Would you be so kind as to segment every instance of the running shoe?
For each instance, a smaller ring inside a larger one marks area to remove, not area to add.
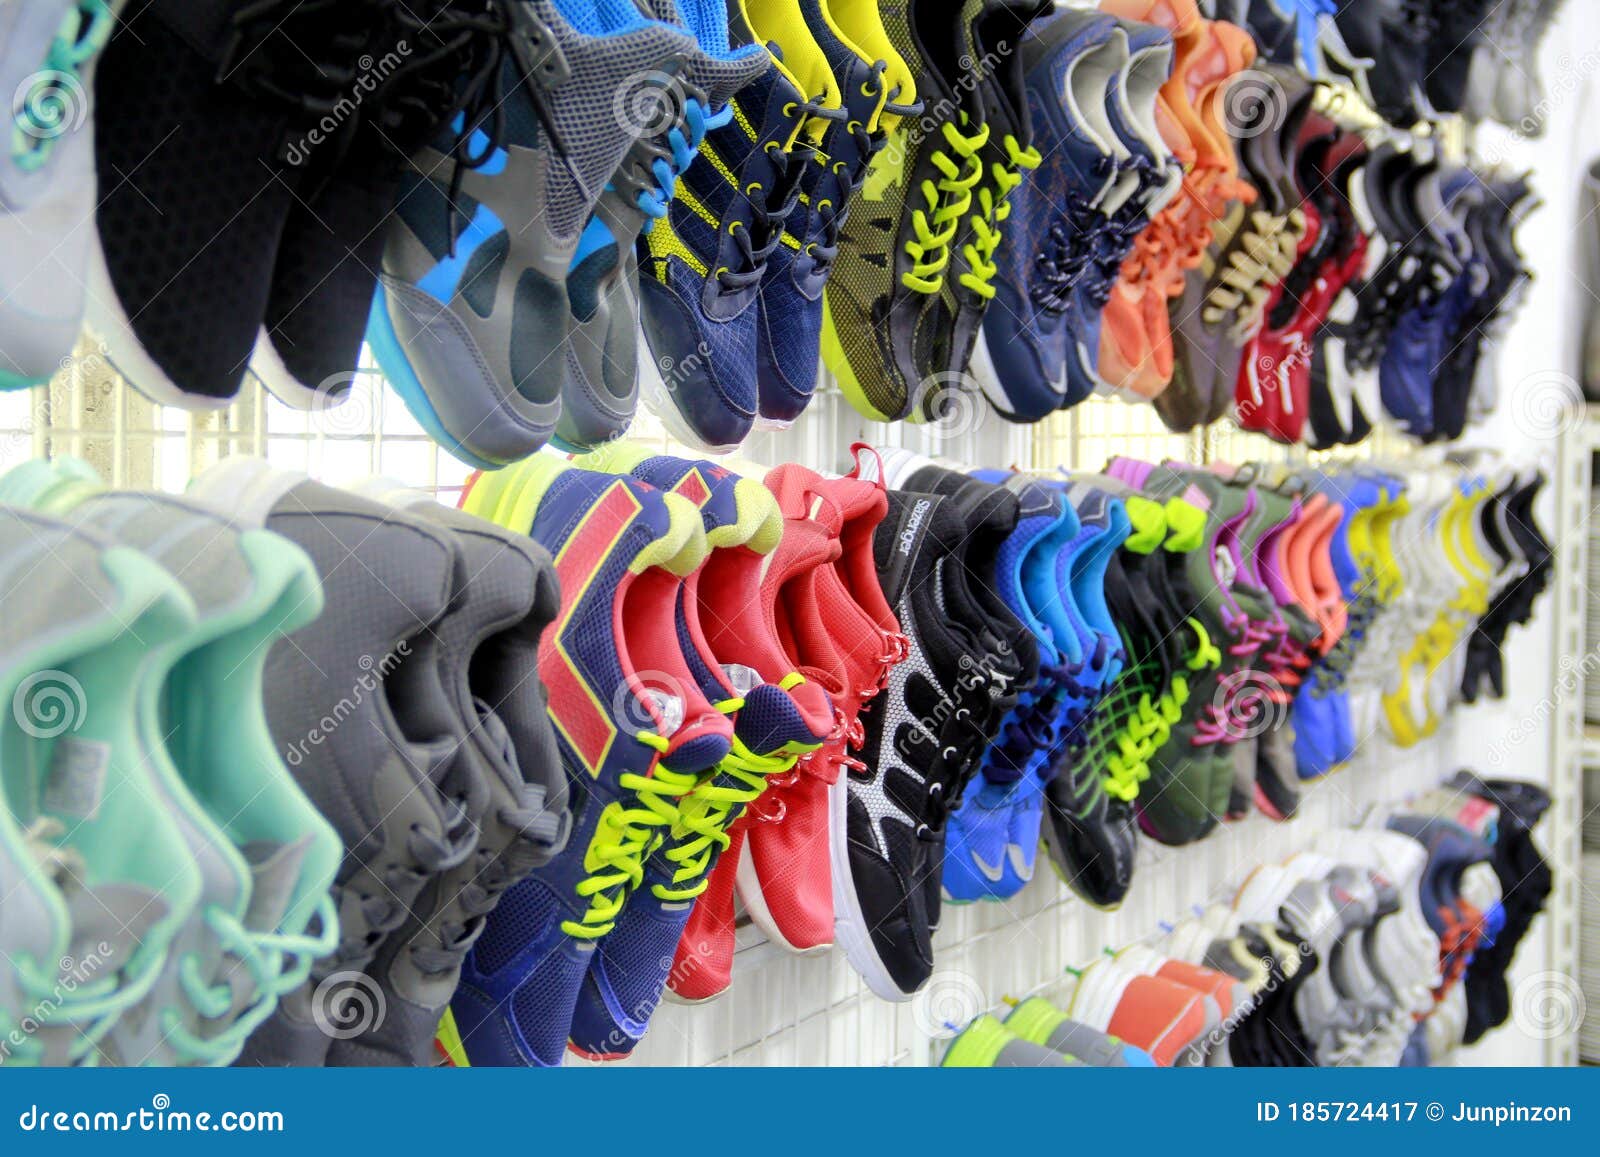
[[[333,951],[338,925],[329,891],[343,849],[338,836],[298,789],[266,730],[259,693],[249,677],[286,618],[297,626],[316,618],[322,602],[310,561],[289,543],[261,531],[236,531],[223,516],[186,500],[162,494],[106,491],[86,462],[54,460],[54,483],[20,496],[10,477],[0,481],[5,500],[30,503],[145,554],[177,577],[199,611],[194,631],[171,634],[152,645],[140,677],[138,721],[140,756],[154,798],[170,816],[200,874],[202,919],[190,920],[172,943],[165,970],[145,999],[125,1012],[99,1046],[106,1060],[121,1065],[227,1065],[237,1057],[247,1038],[273,1011],[279,998],[302,985],[314,958]],[[305,599],[286,616],[279,599]],[[191,711],[197,695],[210,705],[206,712]],[[247,672],[239,683],[227,676],[235,666]],[[208,675],[220,676],[213,687],[197,681]]]
[[[783,688],[803,721],[807,745],[834,738],[843,709],[836,710],[832,694],[846,699],[845,674],[813,646],[800,655],[797,640],[826,640],[828,631],[810,576],[818,566],[832,566],[843,551],[840,543],[807,507],[783,513],[783,534],[770,556],[747,550],[713,550],[700,577],[702,592],[743,592],[742,597],[716,599],[714,609],[702,614],[701,625],[713,654],[721,657],[735,675],[749,671],[764,684]],[[735,886],[750,829],[762,824],[782,822],[788,810],[765,797],[752,802],[728,829],[729,841],[709,874],[707,888],[696,901],[678,945],[667,984],[676,999],[690,1003],[712,999],[729,987],[735,943]],[[793,768],[784,778],[798,782],[802,773]],[[806,659],[826,663],[826,667],[807,666]]]
[[[1221,1023],[1221,1014],[1213,998],[1184,984],[1134,970],[1109,957],[1097,960],[1077,977],[1069,1002],[1063,1011],[1075,1020],[1126,1041],[1145,1051],[1160,1067],[1192,1067],[1204,1064],[1208,1043],[1208,1032]]]
[[[1009,489],[966,475],[904,450],[879,451],[885,475],[896,487],[951,497],[970,527],[961,549],[942,571],[941,590],[948,615],[976,635],[982,657],[972,675],[988,684],[989,710],[972,722],[992,740],[1001,733],[1003,719],[1039,677],[1040,655],[1037,639],[999,592],[1014,589],[1015,581],[1000,576],[1009,563],[1008,544],[1019,529],[1023,501]],[[948,835],[943,838],[942,895],[953,900],[966,901],[1019,891],[1031,873],[1033,847],[1012,853],[1016,814],[1030,788],[1009,759],[991,762],[991,775],[978,776],[952,813]]]
[[[1086,240],[1118,177],[1115,136],[1106,114],[1105,70],[1094,66],[1118,31],[1113,18],[1067,9],[1048,21],[1036,21],[1023,40],[1027,109],[1041,155],[1041,167],[1026,176],[1011,198],[1011,217],[994,253],[996,308],[985,316],[984,339],[974,361],[977,375],[995,411],[1008,420],[1031,423],[1065,403],[1068,314],[1080,275],[1091,256]]]
[[[634,82],[623,111],[641,121],[641,134],[602,193],[567,273],[567,291],[572,313],[565,357],[561,415],[555,437],[567,447],[587,447],[610,441],[627,431],[638,402],[639,275],[636,248],[640,236],[666,215],[682,175],[691,167],[708,132],[726,127],[733,120],[732,97],[772,68],[770,57],[760,45],[729,46],[727,7],[723,0],[655,0],[644,7],[656,20],[688,28],[697,45],[677,75],[660,77],[660,87]]]
[[[411,516],[254,459],[236,458],[213,467],[192,481],[189,495],[247,526],[264,526],[300,546],[318,569],[326,605],[323,617],[276,645],[268,655],[263,675],[268,728],[302,790],[336,829],[346,850],[334,895],[339,908],[339,944],[251,1037],[238,1063],[257,1065],[321,1065],[348,1009],[371,1000],[377,985],[366,972],[386,937],[402,926],[430,880],[471,854],[478,832],[466,819],[456,754],[462,727],[452,702],[435,675],[437,630],[466,576],[460,548],[450,535]],[[347,704],[344,724],[330,729],[324,723],[330,704]]]
[[[674,614],[687,672],[703,697],[735,723],[731,749],[679,802],[679,820],[647,862],[641,887],[620,915],[612,933],[601,940],[574,1015],[571,1049],[590,1059],[620,1059],[642,1038],[662,994],[692,910],[704,895],[720,855],[732,842],[729,830],[778,778],[790,773],[799,757],[817,749],[826,737],[826,724],[809,720],[784,685],[766,683],[735,654],[718,654],[706,637],[705,622],[719,617],[718,608],[739,597],[756,598],[757,569],[742,566],[743,590],[730,583],[707,583],[710,562],[684,579]],[[783,524],[775,497],[759,483],[707,462],[652,455],[636,446],[620,444],[577,460],[586,469],[621,472],[695,504],[714,554],[732,553],[760,565],[778,546]]]
[[[761,288],[757,357],[760,428],[787,428],[808,405],[819,378],[826,283],[839,257],[842,230],[872,163],[903,119],[921,114],[913,75],[890,41],[876,4],[842,4],[835,0],[799,0],[809,34],[826,56],[836,80],[847,119],[830,122],[815,166],[807,166],[799,204],[788,221],[781,243],[769,256]]]
[[[464,964],[461,983],[451,1007],[465,1053],[473,1065],[559,1065],[566,1052],[576,1009],[601,941],[614,931],[651,858],[681,821],[680,805],[704,771],[729,752],[727,717],[707,710],[685,671],[676,633],[675,606],[682,579],[703,563],[707,547],[702,519],[690,503],[631,479],[581,470],[553,457],[540,456],[475,481],[463,508],[512,529],[523,527],[552,555],[563,599],[557,617],[541,639],[539,663],[575,815],[565,850],[505,894]]]
[[[1004,1023],[989,1015],[982,1015],[963,1027],[950,1045],[940,1062],[941,1067],[969,1068],[1016,1067],[1078,1067],[1085,1063],[1045,1045],[1037,1044],[1020,1037]]]
[[[1155,1062],[1145,1051],[1118,1038],[1070,1018],[1045,1000],[1035,997],[1017,1004],[1003,1022],[1008,1029],[1023,1039],[1047,1047],[1092,1067],[1119,1068],[1154,1067]]]
[[[368,970],[386,999],[386,1016],[364,1033],[333,1043],[329,1065],[432,1064],[435,1031],[458,984],[463,961],[503,894],[562,849],[570,826],[566,783],[547,711],[544,684],[526,674],[536,666],[540,636],[555,616],[560,597],[549,556],[532,539],[439,503],[431,495],[377,480],[361,492],[448,531],[460,546],[470,579],[437,629],[439,674],[468,728],[456,754],[468,818],[480,834],[470,856],[429,882],[403,926],[385,940]]]
[[[961,230],[966,239],[956,249],[947,284],[951,289],[953,313],[947,348],[941,361],[930,367],[943,389],[936,387],[924,397],[923,416],[936,421],[960,409],[962,393],[970,389],[968,370],[989,305],[996,295],[996,254],[1010,223],[1013,195],[1042,163],[1042,152],[1035,146],[1029,103],[1025,97],[1026,55],[1018,50],[1033,22],[1055,7],[1049,0],[966,0],[958,14],[960,59],[973,61],[978,96],[981,100],[983,143],[976,154],[983,175],[973,192],[973,206]]]
[[[96,1065],[104,1042],[123,1016],[149,999],[157,983],[170,984],[181,963],[171,952],[203,917],[199,904],[203,883],[190,846],[158,789],[138,723],[146,698],[144,672],[155,648],[194,633],[196,608],[171,574],[140,552],[34,511],[8,506],[0,510],[0,552],[8,560],[0,596],[9,608],[30,607],[30,614],[8,613],[3,623],[4,686],[14,707],[0,721],[7,752],[5,807],[0,809],[0,870],[8,886],[5,949],[10,963],[0,976],[0,1018],[9,1030],[0,1060],[9,1065]]]
[[[935,854],[950,806],[972,773],[988,737],[972,719],[985,711],[969,672],[984,659],[977,640],[949,618],[940,600],[939,572],[959,548],[968,526],[948,498],[907,491],[889,491],[889,512],[875,533],[874,550],[880,583],[908,641],[906,659],[891,670],[884,690],[863,708],[860,753],[833,788],[832,847],[836,933],[851,963],[875,994],[887,1000],[905,1000],[924,985],[933,972],[932,931],[925,901],[930,876],[938,877],[944,864]]]
[[[825,292],[823,356],[849,402],[867,418],[884,421],[900,420],[919,408],[927,391],[949,384],[928,379],[949,366],[954,322],[952,260],[966,237],[967,222],[986,174],[980,152],[990,139],[978,90],[979,62],[966,59],[949,5],[935,0],[909,0],[904,4],[879,8],[889,40],[915,80],[917,96],[927,111],[921,120],[902,120],[872,161],[855,210],[841,230],[839,256]]]
[[[60,369],[78,337],[84,310],[84,285],[91,232],[79,226],[95,213],[93,71],[97,56],[111,35],[122,0],[17,0],[0,13],[0,90],[11,94],[9,147],[0,162],[0,249],[6,261],[0,283],[0,389],[20,389],[44,383]]]
[[[699,161],[683,174],[676,199],[638,244],[642,330],[661,373],[648,379],[654,409],[681,443],[721,453],[738,446],[753,429],[759,407],[758,364],[761,289],[770,257],[781,245],[829,124],[847,117],[828,57],[813,38],[796,4],[759,6],[746,0],[734,10],[736,36],[770,46],[774,65],[733,99],[733,123],[707,131]]]
[[[229,8],[140,0],[125,7],[95,70],[94,170],[108,177],[94,210],[95,238],[90,247],[87,320],[117,370],[153,401],[196,409],[225,407],[238,393],[268,307],[278,244],[295,212],[336,167],[362,119],[349,98],[373,64],[394,47],[392,3]],[[331,130],[322,124],[324,113],[343,100],[342,113]],[[174,123],[187,125],[179,148],[170,138]],[[384,204],[365,224],[372,229],[389,206]],[[208,179],[197,189],[195,168],[204,167]]]
[[[774,786],[750,831],[745,855],[739,863],[739,894],[748,913],[771,941],[790,951],[809,955],[834,944],[835,918],[830,842],[834,787],[847,769],[856,765],[866,736],[860,712],[885,686],[892,670],[906,658],[908,642],[878,580],[873,539],[889,508],[885,490],[875,470],[831,479],[792,463],[770,471],[765,478],[787,519],[804,518],[820,524],[841,549],[835,561],[806,572],[796,596],[813,600],[823,633],[793,638],[802,673],[817,677],[832,697],[836,713],[835,729],[827,744],[798,763],[795,776]]]
[[[548,441],[557,426],[574,301],[566,281],[577,257],[590,253],[595,238],[587,229],[599,197],[641,135],[649,130],[637,107],[659,108],[660,92],[696,54],[695,42],[683,28],[647,19],[628,0],[528,0],[510,7],[513,23],[468,95],[477,94],[435,145],[413,156],[388,233],[366,337],[386,376],[413,416],[441,446],[463,461],[489,470],[526,457]]]

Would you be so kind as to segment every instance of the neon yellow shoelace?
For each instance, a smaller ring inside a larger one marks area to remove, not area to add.
[[[666,835],[680,820],[678,801],[696,787],[696,776],[673,772],[658,765],[651,777],[624,772],[619,781],[623,790],[632,794],[632,799],[610,802],[603,811],[585,857],[586,878],[577,885],[576,892],[590,903],[581,921],[562,921],[562,932],[577,939],[599,939],[610,932],[630,892],[642,882],[645,861],[661,845]],[[641,740],[654,740],[659,737],[640,735]]]
[[[753,752],[735,736],[729,754],[718,763],[718,778],[731,777],[743,783],[742,788],[709,780],[696,786],[679,807],[679,824],[674,834],[681,841],[664,854],[676,867],[671,886],[656,884],[651,889],[659,899],[670,902],[689,901],[700,895],[708,885],[708,870],[714,855],[727,847],[732,840],[727,831],[733,809],[754,801],[767,789],[768,777],[789,771],[797,761],[797,756],[763,756]]]
[[[991,165],[993,188],[986,186],[978,190],[979,212],[971,216],[975,239],[962,248],[969,267],[959,279],[962,285],[985,300],[991,300],[997,293],[992,283],[999,270],[993,259],[1002,237],[1001,225],[1009,218],[1011,210],[1010,195],[1023,182],[1022,171],[1037,169],[1042,162],[1042,155],[1034,147],[1023,148],[1012,135],[1003,138],[1008,161]]]
[[[939,292],[951,257],[950,249],[962,220],[972,207],[973,191],[983,176],[982,162],[976,155],[987,143],[990,129],[985,125],[972,135],[965,135],[951,122],[940,126],[950,149],[960,160],[959,164],[943,147],[933,153],[932,161],[944,176],[939,181],[923,180],[920,191],[927,207],[913,212],[912,223],[915,239],[906,242],[906,251],[915,265],[902,276],[903,284],[912,291],[930,295]]]

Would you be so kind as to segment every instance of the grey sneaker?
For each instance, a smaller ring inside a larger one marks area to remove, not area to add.
[[[108,38],[123,0],[12,0],[0,5],[0,89],[10,101],[0,154],[0,389],[24,388],[45,382],[59,370],[78,336],[84,310],[84,288],[93,228],[84,228],[96,206],[92,107],[93,63]]]
[[[465,559],[453,536],[417,518],[254,460],[234,458],[196,478],[190,494],[292,540],[309,555],[321,578],[325,609],[321,619],[278,643],[268,654],[263,676],[269,729],[296,780],[338,833],[346,850],[334,890],[341,934],[336,952],[312,968],[307,984],[288,995],[246,1045],[239,1063],[262,1065],[322,1065],[333,1040],[362,1035],[387,1018],[385,992],[366,972],[385,938],[404,923],[429,879],[466,861],[478,835],[467,819],[471,787],[457,757],[465,727],[440,675],[438,629],[465,582]]]
[[[504,891],[547,862],[564,844],[570,827],[566,784],[537,669],[539,639],[559,608],[559,591],[550,558],[533,540],[438,503],[430,495],[377,482],[360,491],[451,532],[463,550],[470,581],[438,627],[442,681],[469,727],[459,758],[476,786],[468,798],[468,820],[481,834],[471,857],[429,881],[404,925],[385,939],[368,970],[387,999],[387,1018],[357,1038],[335,1040],[328,1057],[329,1065],[432,1064],[437,1026],[459,982],[461,964]]]
[[[322,601],[310,560],[288,542],[257,530],[246,539],[220,515],[182,498],[153,493],[107,493],[87,462],[61,460],[37,465],[53,468],[54,485],[35,489],[32,504],[144,553],[178,579],[199,611],[196,629],[153,645],[142,674],[138,720],[143,759],[158,797],[183,835],[202,880],[200,908],[174,941],[165,969],[147,998],[120,1018],[103,1045],[107,1058],[120,1065],[227,1065],[283,994],[302,983],[313,958],[332,951],[338,931],[328,893],[343,850],[338,837],[297,787],[267,733],[258,685],[249,677],[264,661],[267,643],[282,632],[286,615],[294,627],[315,618]],[[0,481],[0,501],[15,499],[25,468]]]
[[[568,271],[583,250],[588,222],[604,189],[643,129],[628,110],[633,96],[670,79],[694,48],[684,30],[644,18],[628,0],[596,0],[576,27],[578,6],[559,7],[551,0],[524,0],[524,35],[517,41],[532,81],[518,84],[479,135],[482,163],[472,169],[431,148],[414,157],[387,240],[367,337],[389,380],[420,424],[446,449],[468,463],[490,469],[525,458],[549,441],[561,412],[562,371],[573,306],[568,287]]]
[[[196,912],[202,882],[188,845],[152,782],[138,730],[141,675],[156,645],[194,629],[195,608],[171,576],[144,556],[100,536],[36,512],[0,506],[0,689],[10,709],[0,713],[0,738],[5,754],[0,830],[0,874],[7,888],[0,940],[7,966],[0,970],[0,1063],[59,1065],[95,1064],[118,1019],[145,999],[164,974],[169,950]]]

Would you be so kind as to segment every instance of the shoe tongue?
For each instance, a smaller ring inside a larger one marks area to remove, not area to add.
[[[69,952],[81,962],[97,957],[101,968],[119,970],[125,967],[152,928],[167,916],[170,906],[161,894],[141,885],[113,881],[66,893],[72,938]]]
[[[292,842],[256,841],[245,844],[240,849],[250,869],[252,882],[249,901],[243,920],[244,927],[253,932],[270,933],[280,928],[297,890],[304,861],[313,839],[308,835]]]
[[[832,721],[826,693],[814,683],[802,683],[786,690],[777,685],[762,683],[744,693],[744,704],[736,717],[735,732],[744,745],[757,754],[772,754],[786,749],[811,749],[823,742],[831,729]],[[821,711],[817,711],[818,703],[805,704],[809,700],[820,700]]]

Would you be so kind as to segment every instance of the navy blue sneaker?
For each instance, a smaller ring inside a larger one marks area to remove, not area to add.
[[[1049,21],[1036,23],[1024,42],[1025,60],[1039,58],[1026,74],[1027,108],[1042,163],[1012,195],[1010,219],[995,255],[995,307],[989,311],[974,362],[975,373],[996,412],[1010,421],[1035,422],[1063,404],[1066,391],[1066,356],[1072,295],[1092,256],[1087,237],[1105,216],[1098,207],[1116,182],[1118,158],[1106,137],[1105,90],[1101,69],[1077,66],[1104,58],[1118,27],[1113,17],[1090,12],[1064,11]]]
[[[465,961],[451,1009],[467,1056],[474,1066],[553,1066],[562,1063],[581,993],[601,941],[613,933],[628,901],[644,878],[646,863],[680,821],[679,805],[698,782],[700,773],[730,751],[729,725],[685,679],[672,680],[671,657],[683,664],[677,641],[674,593],[706,556],[705,534],[698,513],[686,502],[631,479],[577,469],[555,456],[537,455],[517,466],[480,477],[467,497],[465,509],[530,536],[552,554],[562,593],[561,610],[540,641],[539,664],[570,795],[573,823],[566,849],[505,893]]]
[[[798,0],[808,32],[833,68],[846,119],[831,122],[815,165],[806,166],[800,204],[791,215],[780,244],[769,256],[760,292],[757,356],[758,428],[785,429],[807,408],[818,380],[825,286],[839,251],[839,239],[853,199],[864,183],[873,157],[883,149],[892,125],[921,113],[921,104],[901,100],[902,93],[915,91],[908,68],[891,45],[875,4],[838,5],[820,0]]]
[[[683,666],[668,673],[693,683],[701,696],[734,721],[732,747],[678,803],[679,819],[647,860],[642,881],[595,954],[573,1015],[570,1049],[591,1060],[614,1060],[628,1056],[644,1035],[671,973],[675,954],[691,914],[731,837],[729,829],[765,791],[770,779],[792,771],[799,757],[824,742],[786,687],[765,682],[746,664],[749,654],[717,653],[701,624],[715,622],[716,606],[731,599],[758,600],[761,569],[740,569],[749,586],[741,591],[722,570],[711,580],[703,569],[685,578],[675,602],[676,636],[682,647]],[[714,552],[770,557],[782,538],[783,520],[776,497],[765,486],[709,462],[651,455],[635,445],[619,444],[577,461],[582,467],[629,475],[697,506]]]
[[[672,434],[688,446],[721,453],[737,447],[753,429],[758,410],[759,297],[769,261],[780,246],[829,122],[844,119],[839,90],[826,57],[799,20],[745,12],[750,27],[733,27],[733,36],[766,44],[775,66],[732,99],[733,122],[707,132],[698,161],[683,174],[669,212],[638,240],[642,330],[657,365],[642,381],[653,408]]]
[[[563,371],[561,418],[556,431],[556,440],[570,449],[605,443],[625,433],[636,411],[638,392],[638,268],[635,249],[639,236],[666,214],[680,178],[694,160],[707,133],[732,122],[731,97],[771,68],[770,56],[758,44],[731,49],[723,0],[649,0],[646,6],[656,19],[688,29],[698,45],[675,76],[659,70],[628,79],[629,87],[617,96],[613,105],[624,119],[637,123],[641,135],[605,189],[584,232],[566,279],[572,319]]]

